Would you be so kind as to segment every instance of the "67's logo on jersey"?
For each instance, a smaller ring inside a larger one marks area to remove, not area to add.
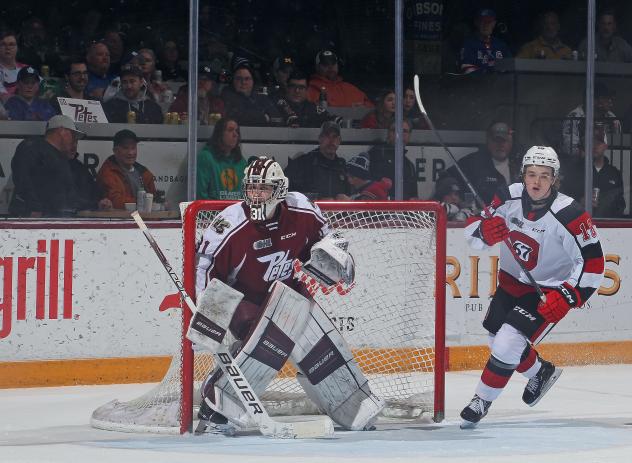
[[[523,264],[526,269],[530,271],[536,267],[539,256],[539,243],[528,235],[515,230],[510,232],[510,239],[512,243],[513,251]]]
[[[264,274],[263,279],[268,282],[279,280],[284,280],[292,275],[292,259],[289,259],[289,251],[280,251],[261,257],[257,258],[258,261],[264,263],[268,263],[268,268]]]

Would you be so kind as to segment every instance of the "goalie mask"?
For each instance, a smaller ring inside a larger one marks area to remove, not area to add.
[[[554,149],[550,147],[540,146],[533,146],[525,154],[522,161],[521,174],[524,174],[525,168],[532,165],[550,167],[553,169],[553,176],[557,178],[560,168],[560,164],[558,156]]]
[[[244,172],[243,189],[244,201],[250,208],[250,220],[261,221],[272,218],[278,204],[286,197],[288,190],[288,180],[279,164],[275,161],[269,158],[262,156],[257,159],[247,166]]]

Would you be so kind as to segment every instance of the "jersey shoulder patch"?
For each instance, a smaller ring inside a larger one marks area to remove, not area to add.
[[[217,214],[209,226],[209,228],[219,235],[225,235],[232,229],[247,219],[241,203],[236,203],[226,208]]]

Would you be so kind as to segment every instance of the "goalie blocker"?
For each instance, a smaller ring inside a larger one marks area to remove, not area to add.
[[[347,429],[358,430],[370,428],[384,405],[383,401],[372,394],[368,382],[357,365],[346,343],[329,318],[315,302],[307,299],[277,280],[270,289],[263,314],[249,339],[235,358],[235,362],[241,369],[255,396],[259,396],[289,358],[298,371],[298,380],[311,400],[337,423]],[[206,346],[215,351],[223,341],[232,316],[243,296],[238,292],[214,278],[209,284],[201,296],[198,306],[198,311],[192,320],[187,336],[192,341]],[[246,401],[253,409],[245,410],[242,401],[235,394],[243,394],[244,390],[229,386],[229,381],[219,370],[209,375],[203,391],[208,391],[203,399],[210,407],[238,426],[245,427],[252,425],[252,411],[257,412],[260,402],[253,403]]]

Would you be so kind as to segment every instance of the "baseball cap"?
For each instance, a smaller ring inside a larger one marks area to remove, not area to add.
[[[321,64],[325,65],[338,63],[338,57],[333,51],[329,50],[320,50],[316,56],[315,61],[317,66]]]
[[[368,156],[368,154],[363,152],[359,154],[352,157],[346,164],[346,169],[348,174],[366,180],[371,178],[369,171],[370,162]]]
[[[491,9],[486,8],[484,9],[480,9],[477,13],[477,18],[491,20],[496,19],[496,15],[495,11]]]
[[[281,57],[277,57],[273,62],[273,71],[275,72],[279,70],[283,70],[290,73],[293,71],[295,66],[294,61],[291,57],[287,56],[283,56]]]
[[[86,134],[82,131],[78,130],[73,120],[69,117],[65,115],[56,115],[47,120],[46,131],[47,132],[54,129],[63,128],[68,129],[76,133],[77,137],[80,139],[84,138]]]
[[[457,180],[452,177],[445,177],[438,180],[436,184],[435,191],[435,199],[440,200],[445,196],[453,192],[460,193],[462,191]]]
[[[509,125],[503,122],[496,122],[489,127],[487,131],[488,136],[492,138],[500,138],[504,140],[510,140],[514,132],[509,126]]]
[[[122,65],[143,65],[146,61],[143,55],[140,54],[136,51],[129,51],[121,60]]]
[[[337,137],[341,135],[341,130],[339,124],[333,121],[325,121],[321,126],[320,136],[322,136],[331,132],[332,132],[336,133]]]
[[[121,78],[126,75],[133,75],[138,77],[141,78],[143,77],[143,73],[140,67],[137,66],[132,64],[127,64],[123,66],[122,65],[120,72],[120,76]]]
[[[123,144],[127,141],[131,140],[138,144],[139,139],[134,132],[128,129],[124,129],[119,131],[114,135],[113,140],[113,146],[117,146]]]
[[[31,66],[27,66],[20,69],[17,75],[17,81],[21,81],[26,79],[29,78],[33,78],[39,80],[40,76],[37,70]]]
[[[201,65],[198,71],[198,79],[204,79],[215,80],[217,77],[217,73],[213,71],[209,65]]]

